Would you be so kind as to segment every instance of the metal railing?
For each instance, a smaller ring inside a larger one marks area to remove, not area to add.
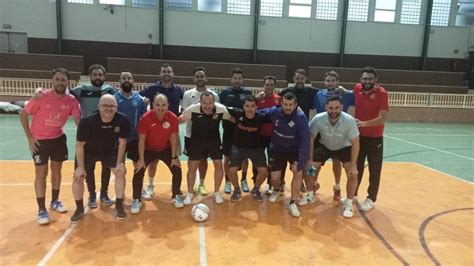
[[[449,94],[427,93],[393,92],[389,92],[389,105],[396,107],[419,107],[442,108],[474,108],[474,94]],[[38,87],[45,88],[52,88],[51,80],[33,79],[20,79],[0,78],[0,96],[32,96]],[[134,90],[141,90],[148,86],[148,83],[135,83]],[[216,92],[220,92],[225,86],[208,86]],[[185,84],[186,85],[181,85],[184,90],[192,89],[195,85]],[[249,88],[256,94],[262,92],[263,88]],[[70,86],[71,88],[79,85],[78,81],[71,81]],[[117,87],[120,83],[116,82],[109,83]]]

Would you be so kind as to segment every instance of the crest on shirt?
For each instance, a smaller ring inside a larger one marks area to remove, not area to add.
[[[288,123],[288,124],[291,129],[295,124],[292,120]]]
[[[114,128],[114,133],[119,133],[120,131],[120,126],[119,128],[118,126]]]
[[[243,121],[243,117],[240,117],[239,120],[242,121]]]
[[[213,117],[214,120],[218,119],[218,114],[214,114]]]
[[[241,94],[240,95],[240,100],[243,101],[245,100],[246,96],[247,95]]]
[[[373,93],[371,94],[370,94],[369,98],[372,100],[376,99],[375,98],[375,94]]]
[[[134,107],[137,107],[138,106],[138,102],[137,101],[133,101],[133,103],[132,103]]]
[[[59,107],[63,110],[68,108],[67,107],[67,106],[63,104]]]
[[[165,123],[164,121],[162,125],[164,129],[168,129],[170,127],[170,123],[167,121],[165,121]]]
[[[276,119],[274,125],[276,127],[278,127],[279,123],[279,121],[280,120]]]

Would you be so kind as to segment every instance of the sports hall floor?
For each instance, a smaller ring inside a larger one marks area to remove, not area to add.
[[[116,221],[113,208],[102,206],[89,212],[78,225],[71,225],[69,219],[75,206],[71,190],[72,162],[66,162],[63,171],[63,183],[60,197],[70,211],[66,214],[50,213],[52,224],[40,227],[35,221],[37,209],[33,187],[34,171],[18,116],[0,115],[0,264],[46,264],[54,265],[77,264],[129,265],[144,264],[175,265],[347,265],[440,265],[474,265],[474,125],[413,124],[389,123],[386,127],[384,163],[379,199],[374,210],[365,214],[357,211],[352,219],[343,219],[339,205],[331,200],[333,179],[330,164],[323,168],[320,177],[321,187],[317,203],[300,208],[302,216],[297,219],[291,217],[286,209],[289,198],[288,185],[285,199],[275,204],[259,203],[244,193],[243,199],[235,204],[228,201],[217,207],[209,195],[203,200],[211,209],[210,219],[201,225],[191,219],[190,206],[176,211],[170,202],[170,175],[161,162],[156,180],[158,195],[150,202],[145,202],[145,207],[139,215],[129,215],[126,220]],[[75,127],[71,121],[67,125],[69,147],[73,147]],[[129,213],[131,191],[130,174],[128,176],[126,208]],[[368,177],[366,171],[359,198],[364,200]],[[211,188],[214,184],[208,173],[207,188]],[[50,184],[48,184],[47,203],[50,198]],[[183,157],[183,169],[186,171],[186,163]]]

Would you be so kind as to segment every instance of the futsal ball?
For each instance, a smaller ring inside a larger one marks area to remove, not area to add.
[[[208,219],[209,215],[209,208],[204,203],[200,203],[195,205],[194,205],[191,211],[191,214],[193,218],[196,222],[203,222]]]

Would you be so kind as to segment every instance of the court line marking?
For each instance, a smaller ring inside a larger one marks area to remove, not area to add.
[[[204,223],[200,223],[199,226],[199,245],[200,261],[200,265],[203,266],[207,266],[207,256],[206,249],[205,234],[205,230]],[[199,170],[197,170],[196,173],[195,184],[200,184],[200,177]]]
[[[390,133],[390,135],[401,136],[432,136],[449,137],[473,137],[474,135],[474,134],[431,134],[413,133]]]
[[[60,238],[58,239],[49,251],[45,255],[40,261],[37,266],[44,266],[54,255],[64,242],[71,234],[72,232],[75,228],[77,224],[78,223],[74,224],[71,223]],[[89,210],[89,206],[84,209],[84,217],[86,216]]]
[[[385,137],[403,142],[414,145],[429,149],[440,152],[455,156],[461,158],[466,159],[472,161],[474,161],[474,158],[469,157],[461,155],[454,153],[448,151],[442,150],[428,146],[420,144],[414,142],[408,141],[394,137],[388,136],[389,135],[384,135]]]
[[[470,185],[474,185],[474,182],[469,181],[455,176],[444,172],[430,167],[422,164],[416,162],[414,163],[420,166],[435,172],[446,175],[450,177],[466,183]]]

